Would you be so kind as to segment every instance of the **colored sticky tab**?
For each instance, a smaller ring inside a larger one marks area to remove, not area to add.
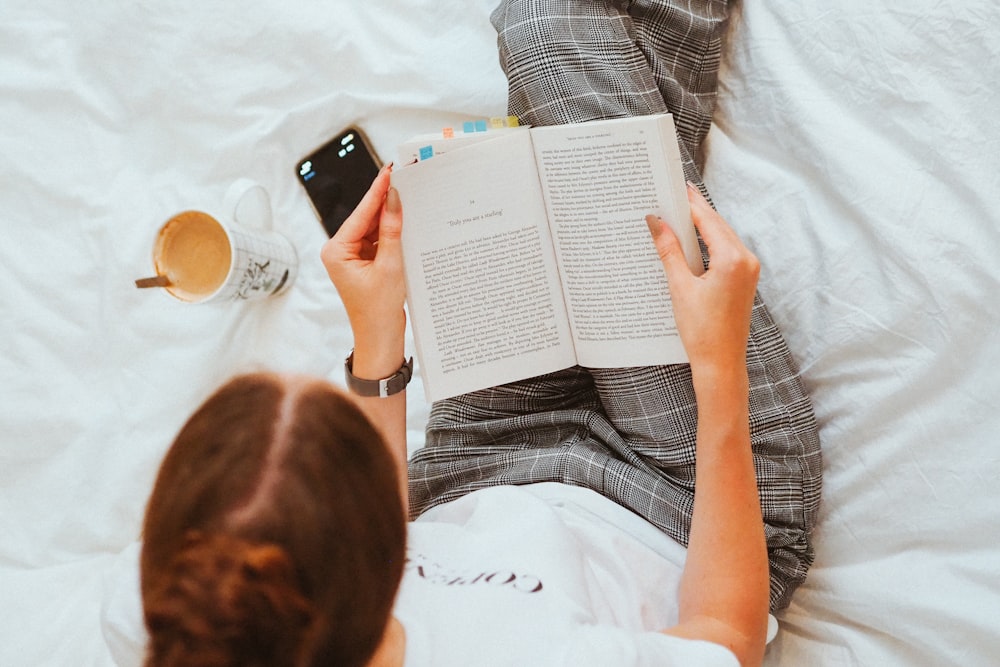
[[[507,127],[519,127],[519,121],[516,116],[511,115],[507,117]]]
[[[454,138],[455,133],[453,127],[445,127],[442,131],[443,138],[448,139]]]
[[[471,133],[475,132],[475,123],[471,121],[467,121],[463,123],[463,133]]]
[[[479,120],[475,121],[475,132],[483,132],[487,131],[487,122],[484,118],[483,120]]]
[[[433,147],[430,145],[419,148],[419,160],[425,160],[430,158],[434,156]]]
[[[497,129],[505,127],[505,119],[498,117],[493,117],[489,119],[489,125],[491,129]]]

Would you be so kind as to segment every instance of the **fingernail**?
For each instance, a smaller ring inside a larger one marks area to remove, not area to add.
[[[390,187],[387,193],[385,205],[386,211],[394,214],[401,212],[401,203],[398,192],[395,188]]]
[[[656,215],[648,214],[645,219],[651,234],[655,239],[662,231],[664,222]]]

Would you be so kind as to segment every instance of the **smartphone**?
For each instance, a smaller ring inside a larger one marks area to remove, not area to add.
[[[325,144],[301,160],[296,167],[297,176],[308,196],[315,212],[329,236],[333,236],[364,196],[381,167],[379,159],[362,131],[354,125],[346,128]]]

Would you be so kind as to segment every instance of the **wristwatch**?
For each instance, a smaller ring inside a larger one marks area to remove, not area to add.
[[[353,373],[353,358],[354,354],[353,350],[345,361],[345,381],[350,391],[357,395],[365,397],[387,397],[403,391],[411,380],[413,371],[413,358],[404,361],[401,367],[391,376],[378,380],[370,380],[357,378]]]

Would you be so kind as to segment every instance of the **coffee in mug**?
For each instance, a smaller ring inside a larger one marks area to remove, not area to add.
[[[154,249],[154,266],[157,274],[167,278],[166,290],[174,296],[185,301],[195,302],[205,300],[217,291],[225,282],[231,267],[232,247],[227,234],[220,224],[208,214],[197,211],[186,211],[170,219],[160,231]]]

